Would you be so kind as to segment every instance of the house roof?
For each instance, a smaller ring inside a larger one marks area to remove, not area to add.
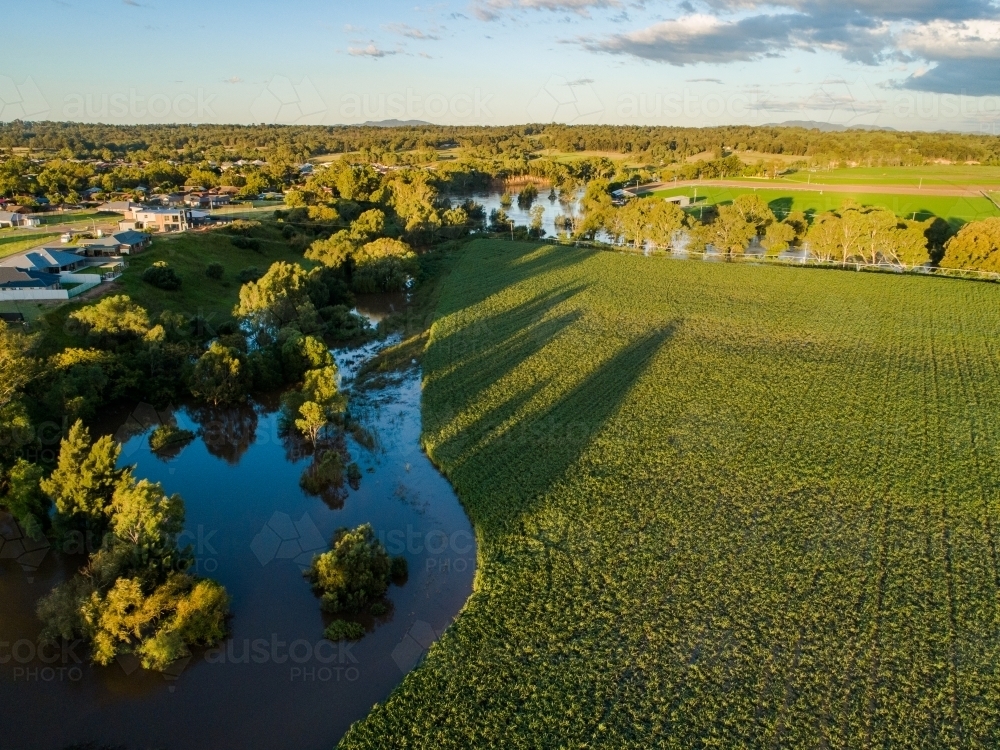
[[[51,248],[40,247],[0,260],[0,267],[5,267],[29,270],[65,266],[78,263],[82,260],[79,255]]]
[[[32,270],[8,267],[0,267],[0,289],[47,288],[60,283],[60,277],[56,274]]]
[[[104,203],[98,206],[98,211],[114,212],[130,210],[134,208],[142,208],[139,204],[134,203],[130,201],[114,201]]]
[[[112,238],[122,245],[134,245],[142,243],[148,239],[148,235],[137,231],[129,230],[128,230],[112,234]]]

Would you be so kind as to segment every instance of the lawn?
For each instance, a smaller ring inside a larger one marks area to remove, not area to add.
[[[59,233],[50,233],[40,232],[27,234],[24,230],[0,231],[0,258],[4,258],[45,243],[50,240],[59,237]]]
[[[882,206],[892,210],[901,217],[923,219],[933,216],[938,216],[955,224],[960,224],[993,216],[1000,216],[1000,209],[987,198],[960,198],[956,197],[855,193],[836,193],[819,191],[783,191],[779,188],[758,189],[746,188],[687,187],[655,191],[652,195],[662,197],[681,195],[693,196],[696,189],[699,205],[730,202],[740,194],[755,192],[767,201],[779,218],[791,211],[810,211],[819,212],[838,209],[846,200],[852,199],[863,205]]]
[[[297,262],[307,267],[312,266],[280,239],[261,240],[261,252],[236,248],[222,229],[208,232],[191,232],[173,235],[155,236],[150,249],[129,259],[129,266],[117,283],[123,292],[147,308],[154,316],[167,309],[191,315],[201,314],[217,322],[229,317],[237,301],[241,284],[238,278],[239,271],[254,265],[264,272],[276,261]],[[142,281],[142,272],[156,261],[166,261],[182,279],[181,289],[167,292]],[[222,264],[225,270],[222,280],[211,279],[206,274],[207,266],[214,262]]]
[[[781,179],[799,183],[854,185],[858,184],[948,186],[1000,186],[1000,167],[973,165],[925,165],[912,167],[893,167],[849,168],[813,171],[805,170],[788,175]]]
[[[453,482],[476,527],[480,560],[475,591],[459,619],[391,696],[346,735],[344,748],[639,748],[996,747],[1000,741],[1000,510],[995,497],[1000,481],[1000,387],[995,332],[1000,326],[1000,286],[966,281],[689,261],[496,241],[471,242],[445,281],[424,359],[424,446]]]

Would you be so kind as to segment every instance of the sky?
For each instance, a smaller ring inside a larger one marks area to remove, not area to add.
[[[1000,6],[990,0],[772,0],[647,0],[449,0],[423,5],[393,0],[355,2],[305,0],[221,2],[177,0],[35,0],[30,24],[7,30],[0,53],[0,120],[69,120],[123,124],[185,122],[313,124],[347,124],[394,119],[461,125],[500,125],[549,122],[695,126],[815,121],[840,125],[1000,133]],[[8,16],[24,13],[12,0],[0,0]]]

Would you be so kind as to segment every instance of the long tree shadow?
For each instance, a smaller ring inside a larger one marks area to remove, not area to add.
[[[488,433],[498,424],[498,415],[470,426],[466,431],[444,439],[433,447],[433,457],[446,473],[460,495],[477,497],[479,501],[469,505],[470,515],[479,528],[495,532],[501,527],[513,523],[542,495],[575,464],[594,437],[614,414],[661,347],[675,335],[681,322],[675,321],[633,341],[593,371],[561,398],[543,410],[509,426],[501,432]],[[453,395],[431,383],[425,391],[425,413],[432,415],[445,412],[451,407]],[[525,399],[519,398],[509,402],[510,417]],[[477,392],[471,392],[466,395],[470,402],[475,400]]]
[[[552,272],[564,270],[582,262],[596,251],[584,249],[535,243],[519,242],[484,241],[472,243],[465,251],[466,255],[463,262],[481,264],[490,268],[491,272],[476,275],[473,282],[476,300],[484,300],[497,293],[522,281]],[[445,295],[439,301],[437,313],[438,318],[450,315],[466,307],[464,300],[469,298],[466,294]],[[498,257],[502,259],[501,264],[494,261]]]
[[[583,284],[565,284],[539,294],[528,300],[483,315],[481,311],[466,325],[456,325],[443,333],[440,325],[433,330],[437,356],[446,356],[455,359],[483,352],[495,345],[499,337],[512,336],[538,321],[551,308],[569,299],[586,288]],[[478,292],[474,303],[466,305],[463,309],[473,308],[483,303],[489,298]],[[440,320],[445,315],[438,315]]]

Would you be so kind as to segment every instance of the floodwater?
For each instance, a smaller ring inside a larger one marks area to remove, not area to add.
[[[181,493],[187,506],[184,541],[193,547],[197,571],[223,583],[232,598],[230,635],[220,649],[196,651],[187,662],[174,664],[167,673],[147,672],[127,658],[102,668],[89,665],[82,645],[40,649],[34,603],[80,564],[82,557],[29,549],[15,539],[0,546],[0,705],[3,711],[0,745],[5,750],[52,750],[83,742],[172,750],[213,748],[327,750],[377,702],[382,702],[459,612],[472,590],[476,553],[472,529],[455,493],[420,449],[420,375],[416,368],[382,389],[350,394],[350,411],[372,435],[367,448],[348,436],[345,447],[362,470],[361,485],[314,498],[299,488],[299,477],[312,460],[296,442],[281,438],[274,406],[221,410],[186,408],[163,414],[141,404],[128,416],[121,462],[136,465],[136,475],[160,482],[168,493]],[[301,571],[315,553],[325,550],[336,528],[370,522],[391,554],[405,554],[409,564],[409,581],[389,589],[389,614],[363,622],[369,630],[360,642],[336,645],[322,639],[325,618]],[[173,457],[157,457],[147,446],[152,425],[167,419],[199,435]],[[335,352],[347,379],[378,346]],[[0,535],[12,540],[17,530],[0,522]]]
[[[519,206],[517,197],[523,186],[513,186],[508,191],[513,201],[510,207],[501,206],[501,198],[504,191],[493,188],[476,191],[447,194],[455,206],[470,198],[484,207],[487,221],[492,210],[503,208],[509,217],[519,226],[530,226],[531,222],[530,212],[532,207],[541,206],[544,210],[542,219],[546,237],[557,237],[563,231],[556,228],[556,218],[560,216],[579,218],[581,212],[579,201],[583,191],[562,200],[551,200],[549,187],[538,186],[538,195],[531,205]]]

